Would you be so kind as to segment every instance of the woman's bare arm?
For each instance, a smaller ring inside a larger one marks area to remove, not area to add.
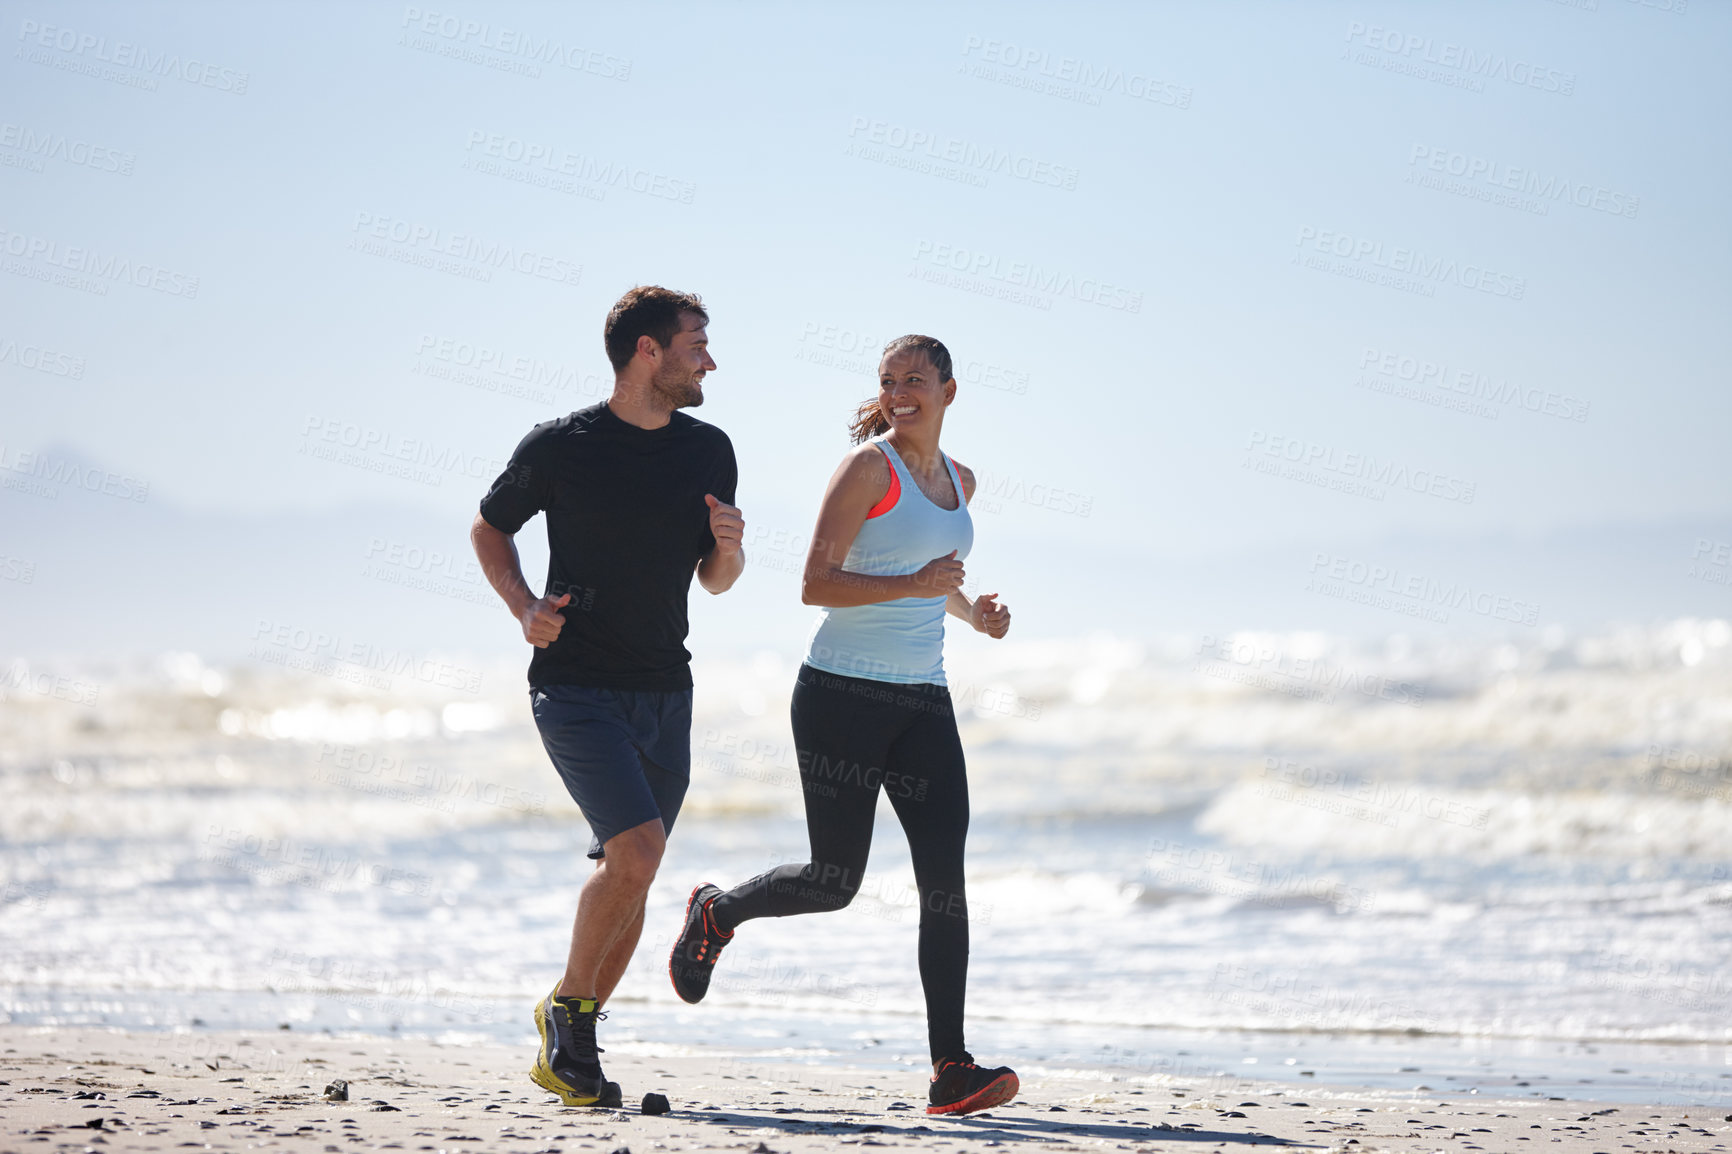
[[[975,629],[996,639],[1004,637],[1009,628],[1010,616],[1009,609],[996,603],[997,593],[984,594],[972,601],[958,588],[947,595],[946,610],[949,614],[967,622]],[[970,469],[953,460],[963,487],[963,501],[970,502],[977,487],[976,478]]]
[[[935,559],[913,575],[879,576],[849,572],[842,565],[871,508],[888,493],[892,472],[882,452],[872,445],[861,445],[847,456],[831,479],[822,502],[802,578],[802,600],[805,604],[839,608],[871,604],[908,597],[947,597],[961,586],[964,576],[963,564],[953,556]]]

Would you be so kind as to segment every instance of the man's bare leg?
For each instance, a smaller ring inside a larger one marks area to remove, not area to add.
[[[597,1001],[605,1005],[629,965],[642,931],[644,916],[644,907],[640,904],[636,918],[619,935],[603,960],[597,976]]]
[[[641,930],[645,899],[665,849],[665,834],[659,817],[624,831],[604,843],[605,856],[583,887],[575,916],[567,967],[556,993],[562,997],[597,998],[602,992],[604,961],[612,972],[607,993],[623,972]],[[608,958],[620,944],[625,947],[618,958]]]

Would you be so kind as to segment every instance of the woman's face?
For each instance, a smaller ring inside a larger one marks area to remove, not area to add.
[[[941,381],[928,353],[921,349],[900,351],[884,358],[880,367],[879,407],[892,430],[935,429],[941,425],[944,410],[955,396],[955,380]]]

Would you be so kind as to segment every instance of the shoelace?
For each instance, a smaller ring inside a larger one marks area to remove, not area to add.
[[[696,961],[714,966],[721,950],[727,943],[727,938],[723,937],[712,921],[708,903],[703,908],[701,925],[704,929],[698,945]],[[715,944],[715,951],[709,950],[713,937]]]
[[[575,1029],[569,1008],[554,1001],[553,1008],[563,1016],[566,1029],[570,1031]],[[608,1018],[608,1011],[597,1011],[593,1017],[597,1023]],[[594,1044],[594,1050],[596,1054],[605,1053],[605,1049],[598,1044]]]

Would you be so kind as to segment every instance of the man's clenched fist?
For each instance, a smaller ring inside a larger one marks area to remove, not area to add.
[[[526,640],[538,648],[547,648],[559,635],[565,622],[564,616],[557,611],[569,603],[572,595],[568,592],[556,598],[544,597],[533,600],[526,605],[519,618]]]
[[[739,553],[743,542],[744,521],[739,508],[721,501],[712,494],[706,494],[704,499],[709,508],[709,528],[716,541],[715,552],[725,556]]]

